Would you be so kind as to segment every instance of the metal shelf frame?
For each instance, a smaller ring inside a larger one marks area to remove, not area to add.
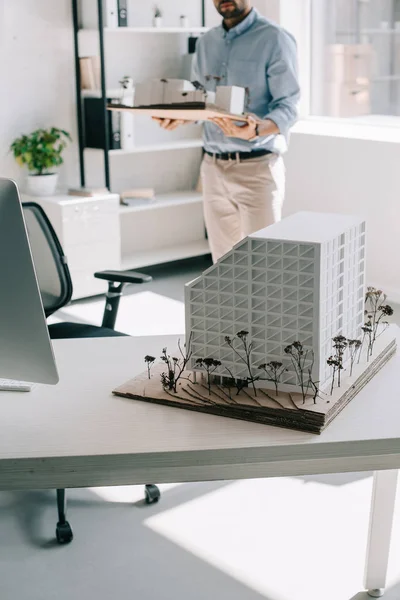
[[[83,96],[81,85],[79,46],[78,33],[80,29],[80,3],[86,0],[72,0],[73,32],[75,72],[76,94],[76,104],[78,133],[79,155],[80,177],[81,186],[85,187],[86,178],[84,153],[85,145],[85,130]],[[110,165],[110,134],[107,115],[106,77],[105,62],[105,54],[103,10],[104,0],[97,0],[97,19],[99,42],[100,72],[101,80],[102,116],[104,127],[104,171],[105,187],[110,190],[111,188]],[[205,27],[206,12],[205,11],[205,0],[200,0],[201,4],[201,26]]]

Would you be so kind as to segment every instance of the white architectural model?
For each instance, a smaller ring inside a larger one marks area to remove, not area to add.
[[[214,374],[226,375],[226,366],[236,379],[246,379],[248,373],[242,360],[226,342],[226,337],[234,338],[239,331],[248,331],[248,338],[253,344],[252,362],[257,365],[270,361],[281,361],[287,369],[282,379],[282,390],[298,390],[296,375],[292,362],[285,354],[285,348],[296,341],[301,342],[310,359],[305,366],[312,368],[312,378],[323,390],[333,375],[326,361],[332,353],[332,338],[340,334],[350,339],[359,339],[364,320],[365,273],[365,222],[354,216],[301,212],[244,239],[201,276],[186,286],[186,330],[191,337],[192,359],[190,367],[196,371],[196,359],[211,357],[224,363]],[[257,385],[274,390],[274,382],[263,381]]]
[[[396,332],[386,319],[394,314],[382,290],[371,287],[365,288],[365,224],[362,219],[352,216],[303,212],[294,215],[243,240],[200,277],[186,286],[186,344],[171,354],[164,348],[157,363],[156,354],[143,357],[148,369],[113,391],[116,395],[195,411],[320,434],[396,353]],[[359,411],[370,409],[360,401]]]
[[[217,86],[215,96],[215,106],[219,109],[232,114],[242,114],[245,108],[246,94],[245,88],[236,86]]]
[[[197,90],[191,82],[185,80],[175,79],[152,79],[136,84],[135,89],[135,96],[134,103],[135,107],[149,106],[154,105],[163,105],[181,102],[196,101],[200,102],[205,101],[205,95],[203,91]]]
[[[215,92],[209,92],[199,88],[194,84],[186,80],[174,79],[156,79],[149,80],[136,84],[135,88],[134,107],[165,106],[178,104],[197,103],[203,103],[204,107],[210,105],[225,112],[236,114],[240,114],[244,113],[246,92],[244,88],[236,86],[218,86]]]

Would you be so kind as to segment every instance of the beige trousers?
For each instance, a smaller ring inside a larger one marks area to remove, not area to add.
[[[240,161],[239,159],[220,160],[205,154],[201,168],[201,178],[204,201],[204,214],[213,261],[215,262],[243,238],[280,220],[285,190],[285,170],[282,157],[276,154],[269,154],[264,156]]]

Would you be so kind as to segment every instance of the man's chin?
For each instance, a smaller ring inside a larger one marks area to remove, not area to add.
[[[222,10],[219,11],[222,17],[226,19],[229,19],[237,16],[241,13],[235,8],[232,9]]]

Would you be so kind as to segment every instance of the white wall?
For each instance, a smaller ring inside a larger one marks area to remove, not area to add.
[[[367,219],[367,284],[382,288],[395,301],[400,302],[400,269],[399,265],[400,247],[400,130],[398,143],[392,142],[374,141],[298,133],[293,133],[289,152],[286,156],[287,176],[287,193],[285,205],[285,215],[303,210],[359,214]]]
[[[23,173],[7,150],[13,139],[23,133],[29,133],[36,128],[54,126],[67,129],[76,140],[75,94],[71,5],[70,0],[0,0],[0,72],[1,80],[0,111],[0,174],[22,181]],[[78,170],[77,147],[75,143],[65,154],[65,164],[60,170],[61,183],[76,185],[78,181]]]
[[[22,185],[25,173],[15,162],[8,150],[11,143],[15,137],[41,127],[55,126],[66,129],[73,136],[74,142],[65,153],[65,163],[60,169],[60,187],[79,185],[73,40],[71,0],[0,0],[0,72],[2,92],[0,96],[0,175],[12,177]],[[122,36],[118,44],[110,43],[108,49],[108,68],[113,64],[115,47],[125,46],[126,53],[119,56],[120,70],[108,69],[108,84],[118,88],[118,78],[127,73],[135,73],[138,80],[146,77],[150,70],[150,76],[159,74],[155,65],[165,63],[169,76],[180,76],[181,65],[176,63],[175,57],[186,48],[186,36],[132,36],[128,33],[126,38]],[[193,25],[200,25],[200,1],[196,0],[189,8],[183,0],[174,3],[172,8],[168,0],[163,0],[159,3],[164,12],[164,25],[177,25],[179,14],[185,12]],[[131,13],[132,25],[150,25],[154,2],[147,1],[140,4],[135,1]],[[212,4],[212,0],[207,0],[209,23],[213,24],[212,19],[220,20]],[[96,8],[97,2],[93,0],[82,0],[86,6]],[[191,128],[191,132],[184,132],[183,137],[195,137],[197,133]],[[126,162],[117,169],[129,172]],[[98,172],[103,173],[102,164],[98,163]],[[163,138],[163,132],[157,130],[158,137]],[[163,61],[159,61],[162,47]]]

